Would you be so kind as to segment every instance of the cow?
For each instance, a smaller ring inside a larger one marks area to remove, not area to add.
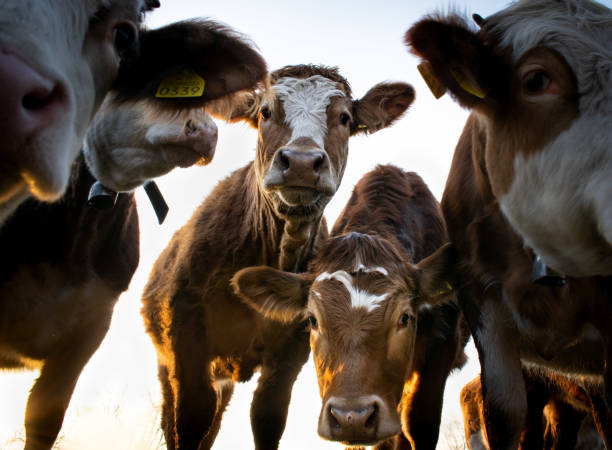
[[[143,14],[159,5],[158,0],[72,0],[25,2],[21,0],[5,0],[0,7],[0,97],[4,100],[0,112],[0,132],[3,137],[0,154],[0,223],[4,221],[22,201],[31,196],[43,201],[53,201],[61,196],[68,183],[71,164],[80,150],[89,123],[107,95],[109,105],[120,106],[136,101],[147,100],[150,114],[197,108],[212,99],[250,87],[265,76],[266,70],[264,61],[247,40],[241,39],[225,27],[208,21],[184,21],[155,30],[140,31]],[[183,77],[182,84],[177,84],[178,71]],[[234,66],[234,72],[223,72],[229,66]],[[172,95],[192,95],[188,97],[172,97]]]
[[[527,246],[533,249],[547,265],[561,273],[576,276],[612,275],[612,178],[612,129],[608,126],[612,109],[612,50],[609,45],[612,35],[612,10],[591,0],[521,0],[485,19],[476,16],[481,31],[472,30],[461,18],[432,17],[421,21],[407,33],[406,38],[413,52],[425,61],[425,71],[441,84],[440,94],[446,87],[461,105],[472,110],[479,119],[478,127],[482,134],[482,169],[505,217]]]
[[[0,230],[0,363],[0,369],[40,369],[40,376],[34,384],[28,399],[25,421],[27,450],[51,449],[61,427],[64,415],[80,373],[103,339],[110,324],[113,308],[121,293],[127,289],[139,261],[139,229],[136,205],[133,194],[120,194],[113,208],[105,211],[88,206],[88,193],[96,178],[90,172],[84,156],[79,156],[72,170],[67,193],[56,202],[48,203],[30,199],[21,204]],[[155,176],[154,160],[164,158],[166,171],[187,154],[196,154],[207,163],[212,157],[216,140],[216,127],[198,130],[198,118],[207,118],[203,110],[181,111],[182,105],[174,100],[157,114],[141,119],[142,130],[128,129],[129,121],[119,122],[113,127],[99,128],[89,143],[106,144],[109,156],[117,153],[114,148],[129,149],[137,159],[140,169],[127,158],[125,164],[111,168],[123,174],[122,182],[140,180],[135,176]],[[232,56],[247,49],[246,40],[211,22],[197,21],[179,25],[185,30],[197,31],[203,40],[190,39],[193,53],[198,53],[198,58],[206,58],[208,51],[217,72],[228,78],[240,79],[246,73],[258,74],[255,79],[244,78],[240,83],[254,89],[268,77],[265,64],[254,50],[250,50],[255,58],[237,63]],[[207,105],[227,106],[234,102],[243,105],[241,97],[230,85],[225,92],[210,79],[219,98],[210,100]],[[103,119],[147,111],[145,99],[107,110]],[[191,121],[184,126],[189,132],[172,134],[170,124]],[[209,47],[213,36],[223,41],[223,48]],[[140,130],[145,136],[154,137],[138,141]],[[179,114],[171,121],[171,107]]]
[[[317,432],[321,437],[353,446],[381,443],[379,448],[435,449],[438,438],[445,382],[451,370],[462,366],[466,359],[463,350],[469,336],[456,301],[448,296],[446,271],[452,264],[455,252],[445,244],[447,237],[438,203],[419,175],[391,165],[379,166],[361,178],[326,241],[317,252],[306,273],[294,274],[269,267],[250,267],[237,272],[232,282],[237,292],[247,303],[267,318],[287,323],[305,319],[309,322],[310,340],[322,401]]]
[[[565,284],[534,284],[531,280],[533,264],[537,256],[518,233],[502,202],[496,170],[521,167],[508,159],[519,142],[534,155],[542,145],[569,134],[563,130],[579,117],[590,117],[596,94],[582,85],[584,78],[574,72],[583,68],[565,59],[572,55],[557,46],[578,22],[585,33],[596,33],[606,21],[606,9],[590,2],[536,1],[517,3],[485,20],[475,16],[482,27],[478,32],[471,30],[466,20],[456,15],[427,17],[413,25],[405,36],[411,48],[426,61],[426,72],[432,73],[464,105],[473,108],[457,144],[441,202],[450,241],[459,254],[455,284],[458,300],[473,337],[480,361],[486,432],[491,449],[517,449],[527,414],[527,399],[520,361],[547,367],[565,373],[591,376],[603,384],[606,403],[612,405],[610,341],[612,277],[567,277]],[[549,220],[550,235],[559,233],[576,256],[580,252],[571,246],[578,240],[567,236],[561,228],[572,222],[570,208],[565,208],[569,216],[562,226],[558,221]],[[562,205],[566,200],[556,201],[546,194],[536,199],[524,192],[521,202],[532,205],[546,197],[551,208]],[[528,39],[535,47],[518,51],[506,42],[513,36],[515,45]],[[555,168],[550,175],[534,174],[533,180],[543,182],[563,171]],[[567,186],[557,188],[559,195],[579,179],[564,175]],[[592,265],[596,273],[605,273],[605,264],[601,261]],[[533,219],[547,216],[546,209],[532,212]],[[572,23],[561,31],[557,23],[568,20]],[[532,27],[533,20],[541,20],[542,27]],[[582,42],[578,34],[570,49]],[[598,132],[577,139],[587,141]],[[523,32],[516,34],[515,20]],[[560,150],[558,161],[564,160]]]
[[[414,99],[414,90],[409,84],[398,82],[376,84],[360,99],[353,99],[349,84],[336,68],[311,65],[295,65],[282,68],[270,74],[274,96],[266,100],[255,94],[241,107],[226,111],[227,120],[247,122],[259,130],[255,159],[219,183],[183,227],[176,232],[155,263],[142,295],[145,326],[157,351],[159,377],[163,397],[161,426],[169,449],[211,448],[235,382],[249,380],[258,366],[261,372],[251,405],[251,422],[255,446],[258,450],[276,448],[284,429],[292,386],[309,354],[308,335],[300,318],[283,325],[260,316],[233,293],[230,281],[236,270],[255,265],[265,265],[292,272],[304,272],[312,254],[328,234],[322,211],[340,184],[347,161],[349,136],[376,131],[390,125],[403,114]]]
[[[600,420],[596,410],[601,401],[597,387],[578,379],[571,378],[559,373],[537,367],[524,366],[522,370],[528,394],[528,410],[526,423],[521,436],[519,449],[568,449],[583,448],[587,449],[605,448],[604,442],[597,429],[601,428],[603,436],[610,436],[610,431],[605,429],[604,424],[593,422]],[[464,419],[465,437],[468,448],[472,450],[488,450],[486,435],[483,425],[484,417],[480,377],[478,376],[464,386],[460,394],[460,401]]]

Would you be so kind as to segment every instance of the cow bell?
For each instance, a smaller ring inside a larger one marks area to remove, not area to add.
[[[95,181],[92,185],[89,192],[88,199],[88,205],[92,206],[100,210],[107,210],[112,208],[115,204],[117,199],[118,193],[111,190],[107,188],[98,181]]]
[[[548,267],[541,259],[539,255],[535,255],[533,264],[532,277],[532,281],[534,284],[538,284],[547,286],[558,287],[564,286],[566,283],[566,278],[561,274]]]

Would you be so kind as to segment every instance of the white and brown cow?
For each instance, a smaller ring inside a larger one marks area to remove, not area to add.
[[[271,74],[274,97],[267,100],[255,95],[240,108],[229,111],[227,118],[249,122],[259,131],[255,160],[232,174],[218,185],[189,220],[174,236],[155,264],[143,294],[143,317],[158,354],[158,372],[163,394],[162,427],[169,449],[209,448],[213,442],[235,382],[249,380],[258,366],[261,373],[251,406],[251,422],[256,450],[276,448],[283,432],[293,383],[309,354],[308,336],[301,318],[283,324],[263,317],[238,298],[231,289],[230,281],[236,270],[255,265],[266,265],[290,272],[304,272],[314,251],[328,235],[322,211],[339,186],[347,163],[349,137],[360,132],[372,132],[388,126],[404,113],[415,97],[413,88],[405,83],[382,83],[373,87],[359,100],[352,99],[350,86],[337,70],[320,66],[301,65],[285,67]]]
[[[612,112],[612,10],[591,0],[520,0],[484,20],[477,16],[481,29],[476,32],[461,18],[430,17],[415,25],[407,34],[407,41],[415,54],[427,61],[433,77],[438,79],[461,105],[474,110],[474,124],[481,136],[482,169],[505,217],[523,239],[553,269],[574,276],[612,275],[612,128],[609,123]]]
[[[420,21],[409,30],[406,37],[415,51],[429,62],[430,69],[463,104],[473,108],[456,148],[441,204],[450,240],[459,253],[457,296],[463,313],[469,325],[480,358],[486,432],[490,449],[516,449],[527,417],[527,396],[521,369],[521,360],[568,373],[593,376],[604,384],[607,403],[612,405],[612,336],[609,325],[612,318],[612,277],[567,278],[565,286],[538,285],[531,282],[534,255],[516,231],[503,203],[499,175],[502,168],[514,170],[521,164],[512,162],[512,156],[520,147],[522,156],[527,148],[535,159],[543,147],[558,148],[559,156],[546,174],[534,172],[533,183],[550,181],[563,172],[555,163],[563,161],[565,151],[574,150],[557,145],[570,136],[569,130],[591,118],[597,124],[597,108],[605,105],[603,92],[598,103],[597,92],[585,88],[584,67],[570,60],[576,53],[565,49],[565,32],[597,33],[607,22],[606,9],[592,2],[562,1],[522,1],[484,21],[477,17],[482,26],[479,32],[471,30],[466,20],[454,15],[449,17],[431,16]],[[567,219],[562,225],[553,219],[548,222],[550,235],[559,232],[568,248],[580,240],[568,237],[561,228],[573,222],[572,208],[583,208],[586,197],[576,198],[576,202],[555,198],[557,192],[563,198],[567,189],[590,195],[588,172],[580,176],[567,176],[554,194],[542,191],[542,197],[548,198],[546,207],[566,209]],[[580,265],[580,273],[606,273],[603,258]],[[533,46],[515,56],[516,48],[504,43],[516,32],[517,42],[533,38]],[[568,49],[583,45],[579,34],[568,40]],[[590,211],[597,212],[603,198],[594,195]],[[594,131],[575,139],[588,142],[601,134]],[[521,201],[527,206],[540,200],[525,193]],[[574,166],[580,167],[587,152],[579,149]],[[606,166],[604,159],[591,161],[594,172]],[[547,215],[545,208],[530,214],[535,221]],[[524,25],[519,34],[510,24],[515,18]],[[601,238],[593,233],[598,249],[606,251]],[[577,53],[596,57],[587,47]],[[573,247],[572,255],[586,254]],[[565,21],[568,25],[561,31],[558,24]],[[532,181],[521,180],[524,189]],[[585,183],[580,189],[574,182]],[[541,26],[530,26],[538,20]],[[607,407],[602,413],[610,416]]]
[[[251,45],[218,25],[207,22],[185,22],[141,33],[139,27],[143,14],[159,4],[157,0],[43,0],[38,1],[4,0],[0,6],[0,132],[3,138],[0,155],[0,224],[26,198],[32,195],[39,200],[52,201],[60,197],[66,188],[72,163],[82,146],[87,127],[108,92],[113,91],[112,105],[117,105],[136,100],[148,100],[150,112],[193,108],[221,95],[250,87],[265,75],[265,63]],[[203,94],[192,98],[155,98],[157,88],[169,75],[188,68],[206,82]],[[225,68],[233,65],[233,72],[224,72]],[[226,48],[224,44],[230,41],[235,42]]]
[[[58,202],[46,203],[30,199],[21,204],[0,229],[0,246],[2,253],[0,260],[0,369],[40,369],[40,374],[28,397],[25,421],[27,450],[51,449],[61,427],[64,415],[79,376],[85,365],[102,341],[110,323],[114,306],[122,292],[126,290],[138,263],[139,255],[138,215],[133,194],[120,194],[113,209],[102,211],[88,206],[89,188],[95,180],[81,156],[73,166],[67,192]],[[125,129],[125,121],[98,131],[97,142],[109,145],[105,150],[108,155],[115,155],[115,146],[121,150],[130,148],[134,157],[110,170],[116,178],[123,174],[124,183],[138,181],[144,172],[149,177],[158,174],[151,171],[155,159],[165,159],[169,169],[182,157],[193,160],[207,152],[206,163],[212,158],[216,136],[215,132],[199,134],[193,118],[186,137],[180,132],[162,134],[159,130],[171,130],[169,117],[159,114],[140,121],[143,128],[157,130],[154,137],[138,141],[140,128]],[[216,70],[225,77],[234,77],[244,87],[256,88],[259,79],[266,76],[265,64],[255,51],[239,63],[233,57],[240,52],[247,53],[245,41],[228,30],[210,22],[198,21],[173,26],[196,30],[202,39],[190,39],[192,50],[201,59],[208,55]],[[147,100],[108,109],[104,117],[126,117],[120,114],[137,114],[146,107]],[[217,85],[215,95],[226,106],[236,101],[242,106],[241,97],[234,97],[232,86],[225,92]],[[197,111],[191,111],[186,117],[206,117]],[[175,120],[184,122],[186,114],[180,113]],[[134,160],[145,170],[136,172]],[[177,103],[163,106],[169,108],[182,106]],[[213,42],[224,43],[219,49]],[[137,145],[144,146],[139,155]]]
[[[446,235],[439,205],[421,178],[394,166],[379,166],[358,182],[347,205],[335,224],[330,237],[317,253],[305,274],[295,274],[268,267],[251,267],[239,271],[233,279],[233,285],[240,296],[265,317],[287,323],[302,319],[309,320],[310,338],[322,400],[318,431],[323,438],[351,445],[372,445],[398,435],[395,442],[383,442],[381,448],[435,449],[438,437],[445,382],[450,371],[463,365],[465,358],[463,351],[468,336],[457,304],[448,294],[446,270],[451,266],[454,251],[445,244]]]

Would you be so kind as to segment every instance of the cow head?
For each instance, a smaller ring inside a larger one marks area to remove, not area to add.
[[[217,126],[205,109],[226,108],[235,103],[242,104],[246,89],[265,88],[268,80],[265,62],[246,39],[227,27],[211,21],[192,20],[178,23],[142,34],[139,59],[126,62],[121,68],[119,79],[89,127],[85,141],[84,154],[91,172],[103,185],[115,191],[127,191],[139,186],[147,180],[164,174],[176,167],[188,167],[194,164],[207,165],[214,156],[217,140]],[[202,91],[198,92],[198,77],[202,85]],[[160,60],[160,55],[166,55],[167,61]],[[197,91],[195,96],[191,96],[191,89]],[[167,83],[174,78],[179,82]]]
[[[70,167],[80,148],[90,121],[111,88],[114,105],[134,100],[148,99],[159,110],[197,107],[212,97],[217,98],[226,93],[251,87],[266,74],[265,65],[261,57],[242,41],[240,46],[225,48],[214,38],[215,33],[193,21],[141,33],[139,27],[143,13],[158,5],[157,0],[43,0],[35,2],[8,0],[3,2],[0,11],[0,95],[3,100],[0,110],[0,132],[4,138],[0,150],[0,222],[29,194],[47,202],[56,199],[63,193],[69,177]],[[188,99],[155,98],[157,87],[175,71],[189,69],[206,82],[203,96]],[[247,63],[236,71],[227,70],[229,66],[238,67],[243,63]],[[259,63],[254,71],[254,61]]]
[[[276,213],[283,218],[321,216],[324,207],[337,190],[343,175],[347,160],[349,137],[358,133],[373,132],[390,125],[403,114],[414,99],[414,89],[407,83],[381,83],[371,88],[361,100],[353,100],[348,82],[334,68],[306,65],[286,67],[271,73],[273,95],[256,94],[240,108],[235,107],[219,114],[230,120],[246,120],[259,132],[255,169],[260,181],[260,189]]]
[[[414,53],[425,61],[426,71],[463,106],[473,109],[477,115],[482,139],[473,146],[474,160],[482,168],[505,216],[528,246],[533,247],[546,263],[560,272],[576,275],[612,274],[612,177],[612,129],[609,125],[612,108],[612,11],[598,3],[586,0],[534,0],[517,2],[485,19],[478,18],[480,29],[473,29],[466,20],[456,16],[429,16],[416,24],[406,33],[406,41]]]
[[[453,248],[447,244],[417,265],[409,264],[390,243],[381,237],[356,233],[349,233],[332,237],[317,254],[306,274],[284,272],[268,267],[251,267],[239,271],[232,280],[235,292],[251,306],[269,318],[288,322],[300,316],[307,320],[322,402],[318,431],[322,437],[352,445],[370,445],[401,432],[400,418],[397,409],[405,383],[411,375],[419,309],[438,303],[450,297],[452,290],[448,282],[456,256]]]

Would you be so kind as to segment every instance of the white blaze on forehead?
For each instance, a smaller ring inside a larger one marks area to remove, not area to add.
[[[368,273],[377,272],[385,276],[388,276],[388,271],[383,267],[368,267],[364,266],[360,261],[356,265],[355,270],[356,272],[360,271]]]
[[[353,283],[353,277],[345,271],[341,270],[332,273],[324,272],[317,277],[315,281],[317,282],[334,279],[342,283],[348,292],[351,300],[351,304],[353,308],[366,308],[370,312],[379,306],[388,296],[388,294],[376,295],[357,289]]]
[[[280,78],[274,86],[276,94],[282,103],[285,114],[285,121],[292,129],[292,134],[289,143],[301,137],[311,138],[320,148],[324,148],[324,140],[327,130],[327,116],[326,111],[332,97],[345,97],[346,95],[338,86],[336,82],[322,76],[318,75],[304,79],[288,77]]]

